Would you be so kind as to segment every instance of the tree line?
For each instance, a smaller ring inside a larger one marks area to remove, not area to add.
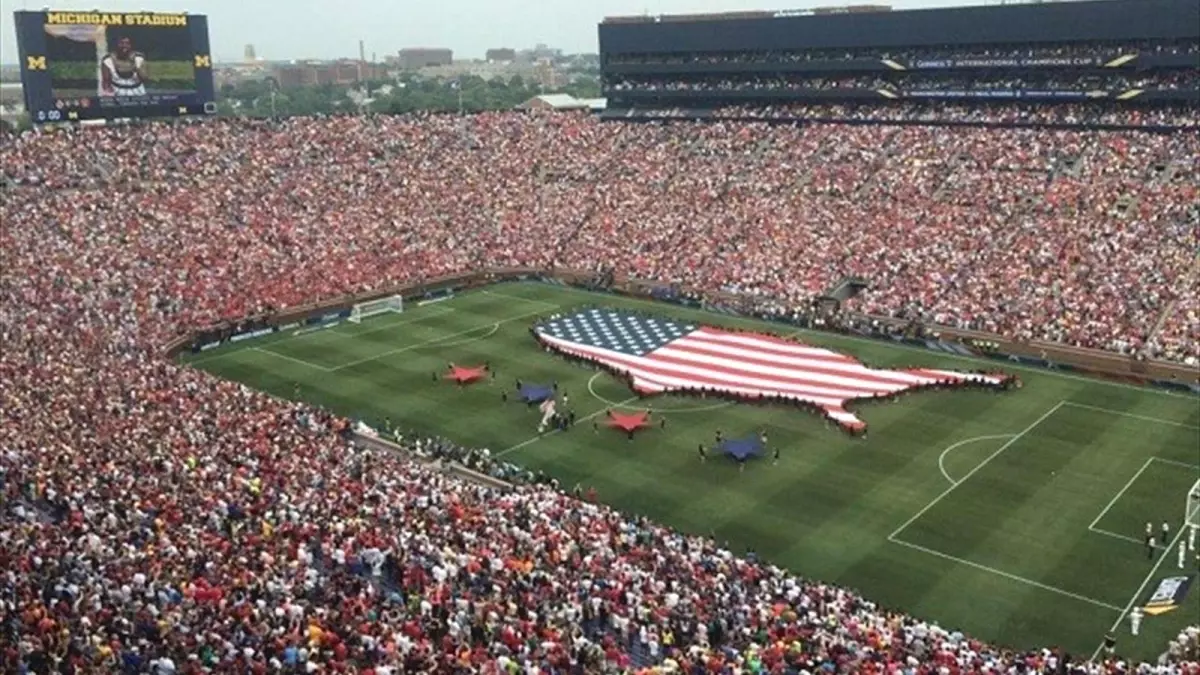
[[[449,112],[453,111],[474,112],[510,109],[540,94],[547,93],[565,93],[580,98],[591,98],[600,96],[599,79],[593,76],[585,76],[549,92],[538,81],[515,75],[509,78],[486,79],[476,76],[464,76],[452,79],[411,76],[393,80],[368,81],[354,86],[326,84],[281,89],[272,78],[223,84],[218,91],[219,113],[227,115],[282,116],[366,112],[399,114],[420,111]]]

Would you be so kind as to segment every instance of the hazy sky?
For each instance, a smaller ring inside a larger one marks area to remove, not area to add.
[[[271,59],[356,57],[359,38],[365,41],[368,59],[373,51],[380,57],[404,47],[450,47],[458,58],[482,58],[484,50],[493,47],[525,48],[541,42],[568,52],[597,52],[596,26],[605,16],[748,10],[800,9],[832,5],[884,3],[888,0],[632,0],[196,0],[55,0],[48,5],[57,10],[162,11],[189,11],[208,15],[212,55],[219,61],[241,60],[244,44],[253,43],[260,57]],[[19,9],[39,10],[47,6],[46,0],[0,0],[0,63],[17,62],[12,12]],[[898,8],[982,4],[982,0],[894,0],[891,4]]]

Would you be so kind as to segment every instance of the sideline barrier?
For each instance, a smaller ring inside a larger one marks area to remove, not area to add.
[[[897,341],[939,352],[1010,361],[1051,369],[1065,369],[1133,384],[1145,385],[1200,394],[1200,369],[1179,364],[1048,342],[1014,340],[994,334],[943,326],[924,325],[925,338],[903,335],[910,322],[892,318],[845,313],[839,326],[822,327],[800,324],[815,331],[858,335],[886,341]],[[165,345],[166,356],[175,357],[187,351],[198,352],[252,332],[263,335],[345,313],[356,303],[399,294],[407,300],[443,293],[456,293],[501,282],[533,280],[548,281],[579,287],[589,287],[598,273],[572,269],[494,268],[465,274],[444,276],[420,283],[391,287],[354,295],[340,296],[270,314],[248,317],[240,321],[223,323],[186,334]],[[595,289],[667,304],[674,304],[783,323],[792,323],[756,312],[751,298],[723,292],[701,292],[671,284],[617,276],[608,289]],[[990,345],[986,350],[974,346],[981,343]]]
[[[352,436],[356,443],[386,452],[401,453],[405,456],[424,465],[432,467],[437,464],[437,460],[426,458],[416,454],[398,444],[386,439],[353,431]],[[475,471],[453,461],[443,461],[441,464],[444,470],[466,480],[485,486],[503,490],[514,490],[516,486],[506,481]]]

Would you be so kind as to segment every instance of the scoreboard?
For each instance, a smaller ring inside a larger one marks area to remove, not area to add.
[[[26,108],[34,124],[106,119],[216,114],[216,107],[206,16],[190,14],[56,11],[14,11]]]

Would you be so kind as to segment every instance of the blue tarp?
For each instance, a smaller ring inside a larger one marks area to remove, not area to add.
[[[764,447],[759,437],[749,437],[741,439],[729,439],[721,442],[719,448],[722,453],[739,461],[758,456],[763,453]]]
[[[528,403],[539,403],[553,397],[553,390],[551,386],[531,384],[523,384],[519,391],[520,396],[522,401]]]

